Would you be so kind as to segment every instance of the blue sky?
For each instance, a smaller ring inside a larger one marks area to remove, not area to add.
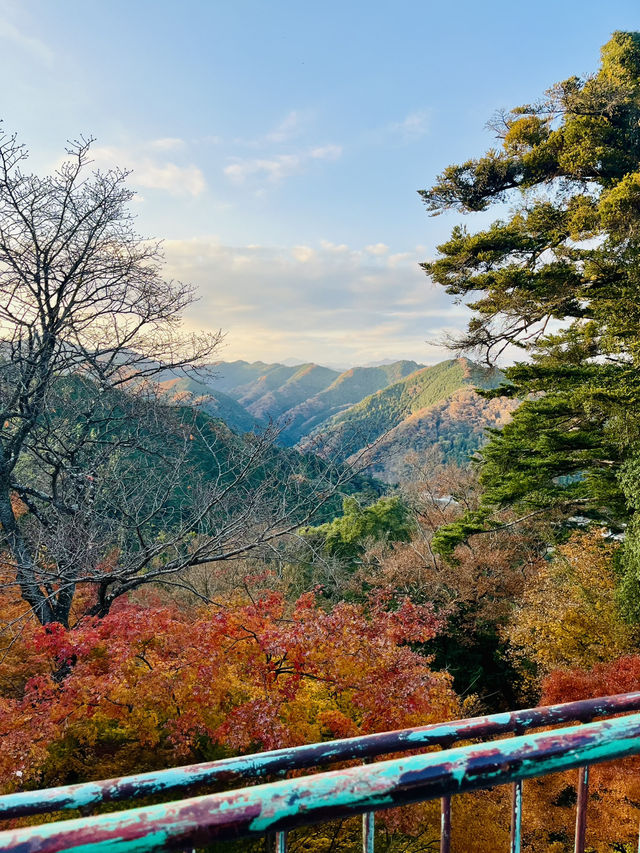
[[[95,135],[95,162],[131,167],[140,232],[165,239],[168,275],[197,284],[200,300],[185,318],[188,327],[223,328],[228,335],[220,357],[271,361],[291,358],[346,365],[404,356],[431,363],[447,356],[437,341],[464,322],[464,313],[428,281],[418,266],[446,236],[456,217],[428,218],[417,195],[447,164],[479,154],[493,143],[484,123],[495,110],[532,100],[559,79],[597,69],[599,49],[614,29],[640,29],[640,3],[622,1],[456,2],[265,0],[0,0],[0,60],[3,82],[1,117],[29,148],[34,171],[55,167],[68,137]]]

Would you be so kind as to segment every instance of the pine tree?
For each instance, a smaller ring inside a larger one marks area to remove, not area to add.
[[[640,547],[633,545],[640,501],[640,295],[640,33],[616,32],[603,48],[601,67],[594,75],[570,78],[552,87],[541,101],[498,114],[490,124],[501,143],[482,157],[446,168],[433,188],[419,192],[431,214],[454,210],[467,213],[508,206],[508,216],[475,233],[458,224],[434,261],[422,264],[428,276],[475,311],[465,334],[454,346],[460,351],[481,353],[489,365],[516,353],[525,358],[506,370],[507,383],[485,396],[506,395],[523,401],[508,426],[493,432],[480,457],[484,498],[478,511],[441,530],[435,543],[445,553],[464,537],[496,525],[495,512],[509,507],[523,514],[554,511],[561,520],[578,513],[619,530],[630,523],[625,550],[630,586],[640,566],[632,556]]]

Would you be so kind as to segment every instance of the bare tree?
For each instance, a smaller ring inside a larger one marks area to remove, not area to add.
[[[228,559],[253,550],[301,524],[348,477],[348,473],[305,469],[298,454],[275,452],[270,434],[240,439],[195,408],[173,403],[158,389],[162,378],[206,366],[220,342],[220,334],[185,336],[180,329],[181,314],[194,298],[192,287],[163,279],[161,246],[137,235],[127,206],[132,196],[123,170],[91,171],[90,139],[70,144],[67,161],[52,175],[43,178],[21,171],[27,153],[14,136],[0,135],[0,521],[3,539],[2,575],[16,586],[41,623],[68,622],[79,590],[92,590],[84,609],[103,616],[117,597],[145,583],[177,577],[185,567]]]

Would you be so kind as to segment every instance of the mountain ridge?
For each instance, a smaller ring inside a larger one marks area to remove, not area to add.
[[[400,380],[366,397],[346,411],[332,417],[322,427],[323,441],[338,458],[346,458],[371,444],[417,411],[425,409],[449,397],[462,386],[492,388],[502,381],[503,375],[500,371],[484,368],[463,357],[441,362],[435,365],[423,367]]]
[[[501,371],[482,366],[462,357],[426,366],[408,359],[368,366],[355,366],[341,372],[310,362],[288,365],[258,361],[215,362],[197,381],[165,383],[167,393],[189,394],[212,416],[221,419],[237,432],[260,430],[272,422],[279,427],[278,444],[305,452],[319,453],[336,462],[352,460],[363,451],[370,452],[370,471],[383,480],[403,479],[410,475],[410,468],[402,460],[411,452],[461,464],[477,451],[484,441],[486,429],[506,422],[514,405],[504,400],[488,401],[476,394],[475,388],[493,388],[505,379]]]

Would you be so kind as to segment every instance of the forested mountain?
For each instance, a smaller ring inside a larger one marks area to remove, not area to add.
[[[210,369],[211,374],[207,381],[214,388],[231,394],[242,388],[249,388],[253,383],[260,382],[266,389],[271,390],[277,387],[297,372],[300,365],[291,366],[278,363],[266,363],[259,361],[250,363],[242,360],[238,360],[231,362],[217,361],[211,364]]]
[[[454,461],[462,465],[482,445],[486,427],[500,425],[513,406],[505,407],[501,401],[490,403],[477,395],[473,388],[495,388],[503,378],[500,371],[482,368],[467,359],[461,358],[446,361],[431,367],[424,367],[371,395],[326,422],[312,435],[300,442],[302,447],[311,446],[313,440],[322,436],[323,452],[339,459],[347,459],[380,439],[373,453],[373,468],[378,476],[394,480],[409,474],[404,458],[414,450],[423,458],[428,452],[432,461]]]
[[[247,410],[258,417],[277,419],[299,404],[328,387],[339,375],[338,371],[310,363],[294,367],[284,367],[271,371],[256,381],[234,390],[234,395]]]
[[[429,471],[439,464],[452,463],[464,466],[473,454],[484,444],[487,428],[500,428],[509,421],[512,412],[516,405],[512,400],[499,399],[487,400],[480,396],[471,388],[459,388],[443,400],[413,412],[381,438],[372,451],[371,462],[367,470],[375,476],[388,482],[405,482],[415,479],[417,469]]]
[[[499,400],[487,401],[474,392],[474,388],[494,388],[503,378],[500,371],[483,368],[461,357],[427,367],[410,360],[402,360],[377,366],[355,367],[342,372],[311,363],[291,366],[241,361],[216,363],[197,380],[174,377],[164,381],[162,387],[169,393],[199,401],[207,413],[224,421],[237,433],[262,429],[269,422],[276,422],[281,430],[278,441],[282,445],[320,453],[335,461],[346,461],[375,442],[380,442],[372,452],[371,472],[388,481],[405,480],[415,468],[416,459],[406,462],[407,455],[416,452],[421,460],[429,458],[432,465],[442,461],[464,464],[483,443],[486,428],[504,425],[515,405],[512,401]]]
[[[158,384],[162,391],[178,402],[192,403],[196,404],[205,412],[212,417],[224,421],[235,433],[246,433],[266,426],[263,420],[253,415],[232,397],[217,389],[212,389],[205,379],[201,381],[191,377],[182,376],[165,380]]]
[[[293,444],[323,424],[334,415],[356,404],[365,397],[410,374],[420,367],[415,361],[399,361],[388,365],[373,367],[354,367],[339,375],[328,387],[297,405],[287,413],[286,426],[282,434],[283,443]]]
[[[311,363],[292,366],[254,362],[216,362],[211,367],[210,375],[205,381],[216,394],[220,391],[232,397],[258,419],[280,419],[287,424],[282,434],[282,442],[291,445],[332,415],[358,402],[368,395],[411,373],[422,366],[413,361],[399,361],[379,366],[355,367],[343,372]]]

